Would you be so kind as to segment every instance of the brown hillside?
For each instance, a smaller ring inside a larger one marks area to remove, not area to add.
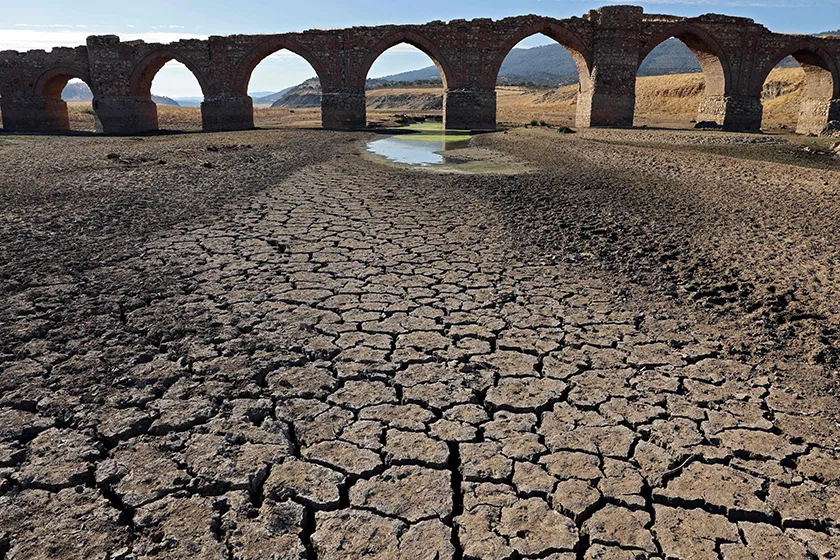
[[[636,115],[643,121],[652,117],[665,117],[683,120],[694,119],[705,88],[703,73],[691,73],[637,78]],[[517,123],[534,119],[570,121],[575,112],[577,85],[552,90],[511,87],[498,88],[499,118],[501,122]],[[801,68],[781,68],[773,71],[766,82],[764,95],[765,123],[769,125],[792,124],[797,120],[805,74]]]

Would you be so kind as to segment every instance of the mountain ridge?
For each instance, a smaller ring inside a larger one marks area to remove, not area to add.
[[[93,98],[92,92],[87,84],[83,82],[72,82],[67,84],[62,92],[62,101],[73,103],[87,103],[92,102]],[[176,106],[181,106],[177,101],[169,97],[152,95],[152,101],[160,105]]]

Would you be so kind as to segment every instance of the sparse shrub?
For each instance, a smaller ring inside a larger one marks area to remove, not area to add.
[[[535,119],[530,122],[530,126],[536,127],[540,124],[538,120]]]
[[[564,126],[559,126],[557,129],[559,134],[572,134],[576,132],[572,129],[568,127]]]
[[[94,115],[95,113],[93,109],[91,108],[87,108],[80,111],[84,114],[90,115]]]
[[[550,127],[551,125],[545,121],[544,120],[540,120],[539,122],[539,126],[544,127]]]

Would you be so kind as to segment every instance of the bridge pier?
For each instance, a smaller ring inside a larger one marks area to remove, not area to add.
[[[715,96],[707,96],[702,100],[698,110],[698,122],[713,122],[721,126],[726,130],[737,131],[755,132],[760,131],[763,113],[763,108],[760,97],[744,95],[719,95]]]
[[[636,74],[639,62],[639,36],[641,35],[643,11],[641,7],[629,6],[608,6],[591,13],[595,24],[595,39],[593,43],[592,66],[589,80],[581,88],[578,98],[577,127],[632,127],[634,119]]]
[[[245,95],[221,94],[212,98],[204,100],[201,104],[201,110],[203,130],[208,132],[223,131],[248,130],[254,128],[254,113],[252,97]]]
[[[581,91],[578,96],[578,108],[576,114],[576,126],[580,128],[600,127],[628,128],[633,126],[635,106],[635,88],[628,88],[621,86],[617,86],[608,91],[597,91],[601,89],[597,87],[592,91]]]
[[[157,108],[154,102],[150,100],[142,100],[129,96],[112,96],[110,97],[94,98],[93,105],[96,116],[97,130],[109,134],[133,134],[158,131],[158,121]]]
[[[67,104],[60,99],[44,98],[37,95],[22,94],[3,95],[0,99],[0,107],[2,114],[4,130],[11,132],[23,132],[52,133],[70,130]]]
[[[366,115],[366,102],[365,89],[323,90],[321,99],[322,125],[324,129],[365,129],[367,124]]]
[[[796,132],[799,134],[820,134],[825,128],[829,121],[840,121],[840,100],[804,99],[801,103],[799,117]]]
[[[482,131],[495,130],[497,125],[496,113],[497,109],[496,89],[480,88],[454,88],[445,90],[444,97],[444,113],[443,120],[444,128],[448,130],[465,130]]]

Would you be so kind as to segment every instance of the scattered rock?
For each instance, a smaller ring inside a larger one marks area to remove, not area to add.
[[[821,136],[834,137],[840,137],[840,121],[829,121],[823,129],[820,134]]]

